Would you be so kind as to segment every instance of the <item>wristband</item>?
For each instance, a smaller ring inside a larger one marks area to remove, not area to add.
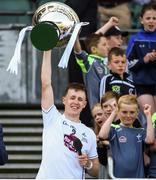
[[[88,170],[92,169],[93,165],[92,161],[90,161],[90,165],[88,166],[83,167]]]

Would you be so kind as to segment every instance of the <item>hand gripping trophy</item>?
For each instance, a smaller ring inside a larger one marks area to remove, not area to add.
[[[18,72],[18,64],[21,62],[20,57],[21,59],[20,54],[22,42],[24,38],[26,31],[31,31],[30,35],[31,41],[34,47],[42,51],[46,51],[56,47],[66,46],[65,50],[58,65],[59,67],[66,68],[68,64],[69,57],[71,53],[74,43],[81,27],[81,26],[86,25],[89,23],[87,22],[80,22],[78,17],[74,10],[65,4],[64,3],[56,2],[49,2],[42,5],[38,8],[34,14],[32,21],[32,26],[28,26],[24,28],[20,31],[14,54],[11,60],[7,69],[11,73],[17,74]]]

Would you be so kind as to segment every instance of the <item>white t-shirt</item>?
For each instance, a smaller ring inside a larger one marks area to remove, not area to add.
[[[39,179],[82,179],[83,173],[83,169],[80,165],[77,157],[77,153],[74,148],[73,145],[72,137],[75,136],[80,139],[83,145],[82,148],[82,153],[84,152],[88,155],[89,159],[93,159],[97,157],[96,142],[96,138],[95,134],[92,129],[89,128],[80,122],[74,122],[67,119],[58,111],[54,105],[47,111],[42,110],[43,120],[43,126],[42,149],[42,160],[38,174],[36,178]]]

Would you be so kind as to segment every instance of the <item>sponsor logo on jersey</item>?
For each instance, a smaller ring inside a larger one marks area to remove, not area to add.
[[[118,93],[119,95],[120,91],[120,86],[115,85],[113,86],[112,87],[112,91]]]
[[[77,152],[74,146],[73,147],[73,143],[76,137],[74,134],[70,134],[70,135],[65,134],[64,137],[64,144],[70,151]]]
[[[128,142],[127,141],[127,138],[124,136],[120,136],[119,138],[119,142],[124,143]]]

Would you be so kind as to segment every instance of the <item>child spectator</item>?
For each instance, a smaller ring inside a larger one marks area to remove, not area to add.
[[[80,66],[82,71],[84,74],[84,80],[87,91],[90,108],[92,108],[94,104],[95,104],[100,101],[99,97],[97,95],[99,92],[99,87],[101,78],[102,80],[103,75],[108,74],[108,69],[106,65],[107,63],[108,48],[107,44],[106,39],[102,34],[92,34],[88,36],[86,40],[87,50],[89,53],[89,54],[86,52],[81,50],[81,47],[79,51],[78,49],[79,49],[77,44],[75,42],[75,46],[74,49],[76,54],[77,62]]]
[[[134,29],[139,29],[140,27],[140,22],[135,20],[138,19],[139,19],[140,13],[141,10],[143,5],[148,3],[152,1],[153,0],[133,0],[129,3],[129,7],[131,12],[131,23],[132,21],[131,28]]]
[[[109,28],[104,34],[105,38],[106,37],[109,48],[110,49],[112,49],[114,47],[122,47],[124,44],[124,39],[122,38],[126,38],[124,37],[128,36],[128,32],[124,31],[123,33],[118,26],[113,26]]]
[[[114,47],[119,47],[123,46],[125,42],[124,41],[125,37],[129,36],[127,31],[121,31],[121,30],[118,26],[119,22],[120,22],[118,18],[114,16],[112,16],[106,24],[101,27],[101,28],[96,31],[96,34],[102,33],[106,37],[109,48],[109,50],[113,48]]]
[[[102,96],[101,101],[101,106],[104,112],[105,118],[106,119],[110,116],[113,110],[113,109],[117,109],[118,107],[118,103],[119,95],[116,93],[112,91],[109,91],[107,92]],[[143,127],[143,122],[147,120],[141,119],[143,118],[139,116],[138,119],[135,120],[133,124],[133,126],[137,128],[139,127]],[[115,120],[114,118],[113,124],[120,124],[120,121],[117,116]]]
[[[146,130],[142,128],[133,128],[133,123],[136,119],[138,115],[138,109],[139,111],[137,100],[135,96],[133,95],[124,95],[119,98],[118,105],[118,114],[115,108],[114,110],[104,124],[103,124],[99,134],[100,137],[105,139],[109,139],[110,144],[113,158],[113,162],[114,176],[118,178],[144,178],[144,170],[143,153],[143,149],[144,143],[151,144],[153,143],[154,139],[154,130],[152,126],[151,113],[151,106],[147,104],[144,107],[144,113],[146,117],[147,121],[147,130]],[[121,122],[120,125],[111,125],[117,114]]]
[[[107,92],[102,96],[101,101],[101,106],[104,112],[105,118],[106,120],[111,114],[113,109],[116,109],[117,107],[118,98],[119,98],[118,94],[112,91],[109,91]],[[112,122],[115,123],[115,122],[116,121]]]
[[[98,177],[99,179],[103,179],[107,178],[107,168],[106,170],[107,166],[107,145],[108,141],[101,141],[98,136],[100,129],[103,123],[105,122],[106,118],[104,114],[104,111],[103,111],[100,103],[98,103],[94,105],[91,111],[92,112],[92,116],[94,120],[94,131],[97,136],[97,148],[98,156],[100,164],[99,174]]]
[[[111,49],[108,54],[108,66],[110,70],[110,74],[106,75],[101,79],[100,86],[100,97],[108,91],[112,91],[120,95],[131,94],[135,94],[135,88],[133,84],[132,80],[129,79],[129,75],[126,71],[126,64],[127,66],[126,60],[126,56],[124,50],[120,48],[116,47],[115,47]]]
[[[100,81],[103,76],[108,73],[107,63],[108,47],[106,39],[103,35],[110,27],[115,25],[118,23],[118,19],[114,17],[112,17],[108,22],[93,34],[88,35],[85,41],[85,44],[87,51],[82,50],[80,42],[78,37],[77,39],[74,46],[74,50],[76,57],[78,65],[79,64],[84,75],[84,82],[87,89],[88,95],[88,99],[90,107],[91,108],[92,108],[94,104],[100,102],[99,95],[98,97],[99,91]]]
[[[106,118],[105,117],[104,112],[102,108],[100,103],[97,103],[93,106],[92,111],[92,115],[94,119],[94,130],[97,135],[98,135],[99,132],[101,127],[105,121]]]
[[[107,62],[107,57],[109,48],[106,39],[103,35],[109,28],[118,24],[118,18],[114,17],[111,17],[109,21],[104,25],[100,28],[93,34],[88,35],[85,41],[85,43],[86,51],[82,50],[81,45],[78,37],[77,39],[74,46],[74,50],[77,61],[78,65],[79,64],[84,75],[84,82],[86,86],[88,93],[88,98],[90,106],[90,108],[92,108],[94,104],[98,103],[100,100],[98,96],[96,96],[97,92],[99,92],[99,85],[100,81],[103,76],[104,75],[108,73]]]
[[[116,94],[112,92],[108,92],[102,97],[101,101],[101,105],[100,103],[95,104],[92,109],[92,114],[94,121],[94,131],[97,136],[97,148],[98,156],[100,164],[99,179],[106,179],[108,178],[107,171],[107,151],[109,143],[108,141],[100,139],[98,135],[101,128],[103,124],[110,115],[112,111],[112,107],[116,108],[117,106],[117,101],[118,97],[117,94]]]
[[[140,21],[142,25],[142,26],[141,30],[130,38],[127,49],[127,57],[129,64],[129,69],[132,74],[132,77],[135,85],[139,104],[142,110],[145,104],[150,104],[151,106],[151,111],[152,113],[156,112],[156,4],[152,3],[148,3],[143,5],[140,16]]]

